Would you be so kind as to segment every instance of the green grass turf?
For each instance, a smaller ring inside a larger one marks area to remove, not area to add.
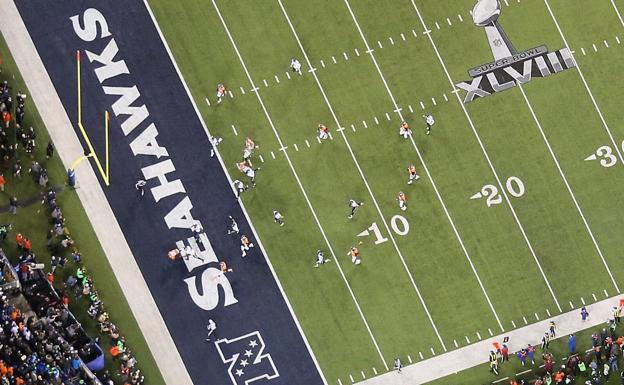
[[[513,89],[466,105],[477,136],[466,117],[410,2],[350,1],[351,6],[397,104],[414,130],[414,139],[436,186],[431,183],[413,145],[397,136],[400,118],[344,2],[321,0],[283,2],[355,156],[357,166],[312,75],[286,77],[291,57],[297,57],[309,69],[277,2],[216,2],[273,122],[268,121],[211,2],[193,0],[182,3],[151,0],[153,10],[211,133],[225,137],[219,149],[233,178],[242,176],[236,169],[246,135],[254,138],[264,159],[255,190],[245,193],[244,202],[329,383],[363,372],[368,376],[384,369],[381,359],[348,289],[335,264],[311,269],[316,248],[328,249],[302,191],[303,186],[386,363],[396,356],[427,357],[465,342],[522,324],[522,317],[537,313],[540,319],[570,308],[617,291],[601,259],[601,253],[620,286],[624,265],[619,262],[623,204],[620,198],[622,163],[610,168],[582,160],[610,140],[575,69],[535,80],[523,87],[591,230],[590,235],[519,89]],[[622,32],[609,2],[588,6],[584,1],[549,1],[615,137],[623,137],[618,97],[622,92],[607,69],[620,67],[622,51],[613,38]],[[493,60],[484,32],[472,24],[469,13],[474,0],[445,2],[416,1],[453,82],[467,80],[467,69]],[[500,21],[519,50],[546,43],[552,52],[565,46],[542,0],[508,1]],[[375,221],[386,239],[391,237],[383,223],[400,213],[411,225],[407,236],[392,234],[395,239],[375,246],[371,236],[360,247],[363,263],[355,268],[345,255],[349,247],[360,239],[356,235]],[[486,184],[497,184],[491,165],[504,186],[510,176],[518,177],[527,189],[522,197],[510,197],[512,211],[506,201],[488,208],[484,200],[468,199]],[[218,82],[224,82],[236,95],[215,108],[214,94]],[[331,128],[334,139],[318,145],[314,128],[322,122]],[[346,220],[348,198],[366,201],[353,221]],[[407,187],[405,168],[413,162],[419,170],[422,180]],[[433,113],[437,122],[430,137],[425,136],[421,113]],[[401,214],[394,199],[399,190],[407,193],[409,210]],[[448,220],[446,207],[482,284],[483,290]],[[287,226],[279,229],[270,218],[274,208],[285,214]],[[589,43],[610,37],[611,48],[594,53]],[[293,175],[274,130],[287,150],[299,180]],[[586,57],[577,53],[582,45],[589,52]],[[412,284],[412,278],[420,291],[422,302]],[[378,202],[381,218],[370,192]]]
[[[83,265],[93,277],[95,286],[112,322],[118,326],[122,335],[126,337],[127,346],[133,351],[138,361],[138,365],[149,384],[164,384],[164,381],[129,307],[80,202],[76,193],[65,186],[66,172],[57,154],[50,160],[45,160],[45,148],[50,138],[31,98],[27,99],[24,127],[35,127],[37,138],[35,157],[48,171],[50,185],[64,189],[56,197],[66,219],[66,225],[82,256]],[[1,246],[14,263],[18,252],[14,239],[16,234],[20,232],[31,240],[33,248],[38,260],[46,264],[46,271],[49,271],[50,254],[46,247],[46,235],[51,227],[48,221],[47,210],[37,198],[36,202],[24,207],[19,207],[15,216],[7,212],[0,214],[0,223],[12,223],[13,230]],[[40,186],[32,180],[28,172],[32,159],[21,149],[18,153],[23,165],[22,181],[12,177],[12,164],[2,164],[2,170],[7,180],[5,192],[0,194],[0,205],[8,205],[8,199],[12,194],[21,200],[39,197],[42,190]],[[0,53],[2,60],[0,67],[0,80],[8,80],[12,90],[12,95],[19,91],[29,94],[17,67],[10,54],[4,38],[0,35]],[[88,304],[86,299],[78,300],[70,293],[70,309],[92,338],[99,337],[97,323],[86,315]],[[64,269],[57,269],[55,273],[55,286],[60,289],[64,281],[75,272],[77,267],[71,260],[70,250],[65,251],[68,261]],[[119,363],[113,362],[108,351],[110,347],[110,338],[101,338],[103,348],[106,352],[106,366],[116,383],[122,383],[119,373]],[[15,132],[13,125],[9,133]],[[14,141],[14,136],[10,134],[10,140]],[[80,167],[88,167],[85,163]]]

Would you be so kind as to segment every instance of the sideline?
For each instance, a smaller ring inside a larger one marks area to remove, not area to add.
[[[545,319],[539,322],[483,340],[479,342],[417,363],[405,366],[400,374],[393,371],[358,383],[362,385],[408,385],[423,384],[476,366],[487,362],[488,352],[493,349],[492,342],[497,341],[501,343],[504,337],[509,337],[509,344],[510,352],[514,352],[530,343],[534,346],[539,346],[542,337],[549,328],[550,320],[555,321],[557,327],[556,331],[559,338],[605,323],[612,315],[612,308],[618,304],[620,296],[616,296],[585,306],[591,317],[586,321],[581,321],[580,309],[575,309],[559,315]]]
[[[135,318],[165,382],[169,384],[184,385],[192,385],[192,381],[152,296],[101,187],[92,167],[77,167],[76,176],[80,186],[76,191]],[[0,0],[0,29],[21,72],[31,97],[41,116],[55,145],[58,155],[67,169],[73,160],[83,155],[83,148],[59,98],[55,89],[13,0]]]

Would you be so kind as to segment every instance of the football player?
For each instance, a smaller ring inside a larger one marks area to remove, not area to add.
[[[247,255],[247,251],[254,247],[254,244],[250,242],[248,238],[244,235],[242,235],[240,239],[241,241],[241,247],[242,257],[244,257]]]
[[[328,129],[325,125],[321,124],[319,124],[318,127],[318,136],[321,140],[325,140],[329,138],[329,133]]]
[[[321,265],[327,263],[331,261],[331,259],[326,259],[324,258],[324,254],[322,250],[317,250],[316,258],[316,262],[314,266],[316,268],[317,268]]]
[[[209,135],[209,140],[212,146],[210,153],[210,158],[214,157],[215,153],[215,150],[222,141],[222,138]]]
[[[284,218],[282,214],[277,211],[273,211],[273,213],[274,221],[281,226],[284,226]]]
[[[399,192],[397,198],[398,203],[399,207],[402,211],[406,211],[407,209],[406,202],[406,198],[404,193],[403,192]]]
[[[217,327],[216,323],[211,319],[209,319],[207,327],[208,333],[206,340],[208,342],[212,341],[211,340],[210,336],[216,331]]]
[[[245,141],[245,148],[251,150],[249,151],[253,151],[257,148],[260,148],[255,143],[250,137],[247,137]]]
[[[254,188],[256,184],[255,181],[255,175],[256,171],[260,170],[260,168],[254,169],[253,169],[245,162],[241,162],[237,165],[239,169],[242,173],[243,173],[249,178],[250,178],[252,188],[253,186]]]
[[[349,251],[348,256],[351,256],[352,263],[356,265],[358,265],[361,263],[361,259],[359,257],[359,250],[354,246],[353,245]]]
[[[292,58],[291,62],[290,67],[292,70],[292,71],[297,73],[300,75],[302,75],[301,67],[301,63],[296,58]]]
[[[238,199],[244,191],[246,191],[248,187],[244,185],[239,179],[233,181],[233,185],[235,189],[236,193],[236,198]]]
[[[423,115],[423,117],[425,120],[427,128],[426,130],[426,134],[430,136],[431,128],[434,125],[435,121],[432,115],[428,114],[427,115]]]
[[[409,127],[408,123],[404,121],[399,128],[399,133],[403,138],[407,139],[411,136],[412,132],[410,128]]]
[[[230,225],[228,229],[227,234],[231,235],[232,234],[238,234],[239,232],[238,224],[237,223],[232,216],[229,216],[230,221]]]
[[[363,204],[363,202],[358,202],[352,199],[350,199],[348,204],[351,209],[351,211],[349,215],[348,214],[348,219],[352,219],[358,207],[362,206]]]
[[[219,105],[222,101],[223,96],[224,97],[226,93],[226,89],[224,85],[221,83],[220,82],[217,86],[217,92],[216,94],[217,98],[217,102]]]
[[[417,171],[415,165],[412,164],[407,168],[409,177],[407,184],[410,185],[416,180],[417,180],[421,177],[417,174]]]

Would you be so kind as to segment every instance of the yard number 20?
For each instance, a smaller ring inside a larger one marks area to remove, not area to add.
[[[483,186],[480,192],[481,197],[486,197],[486,203],[488,207],[502,203],[503,197],[499,194],[497,185],[488,184]],[[525,187],[523,182],[517,177],[512,176],[507,179],[505,187],[509,194],[517,198],[523,196],[525,192]]]

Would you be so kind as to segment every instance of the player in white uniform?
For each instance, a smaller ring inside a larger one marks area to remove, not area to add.
[[[300,75],[302,75],[301,67],[301,63],[295,58],[292,58],[290,66],[292,70]]]
[[[216,323],[211,319],[209,319],[207,327],[208,333],[206,340],[208,342],[212,341],[211,340],[211,335],[216,331],[217,327]]]
[[[415,165],[412,164],[407,168],[409,177],[407,184],[410,185],[416,180],[418,180],[420,177],[417,172]]]
[[[404,121],[399,128],[399,133],[404,139],[408,139],[411,136],[412,132],[410,128],[409,127],[408,123]]]
[[[227,234],[238,234],[239,232],[238,224],[237,223],[232,216],[229,216],[230,222],[230,224]]]
[[[192,257],[192,258],[196,258],[202,261],[203,263],[204,259],[198,256],[190,245],[186,245],[183,249],[180,250],[180,255],[183,259],[188,260]]]
[[[318,136],[321,140],[325,140],[329,138],[329,133],[328,129],[325,125],[321,124],[319,124],[318,127]]]
[[[423,115],[423,117],[425,120],[427,127],[426,134],[430,136],[431,128],[435,123],[434,117],[432,115],[428,114],[429,115]]]
[[[236,198],[238,199],[241,195],[247,188],[248,187],[244,185],[244,183],[239,180],[234,180],[233,183],[233,185],[236,191]]]
[[[357,208],[363,205],[363,202],[358,202],[352,199],[350,199],[348,204],[351,210],[351,213],[348,215],[348,219],[352,219],[356,212]]]
[[[201,243],[201,240],[200,235],[203,231],[203,227],[201,225],[199,221],[197,222],[196,222],[191,226],[191,230],[193,233],[193,235],[197,243]]]
[[[401,373],[401,370],[403,366],[400,360],[401,359],[397,357],[394,361],[394,369],[397,370],[398,373]]]
[[[251,161],[251,158],[253,151],[247,148],[244,148],[243,151],[243,159],[249,166],[253,167],[253,165]]]
[[[317,268],[321,265],[327,263],[331,261],[331,259],[326,259],[324,258],[324,254],[322,250],[317,250],[316,258],[316,262],[314,266],[316,268]]]
[[[219,145],[222,141],[222,138],[218,137],[215,137],[210,135],[209,138],[209,140],[212,146],[210,154],[211,159],[213,156],[214,158],[215,152],[215,150]]]
[[[273,211],[273,215],[275,222],[279,224],[280,226],[284,226],[284,218],[282,214],[277,211]]]

